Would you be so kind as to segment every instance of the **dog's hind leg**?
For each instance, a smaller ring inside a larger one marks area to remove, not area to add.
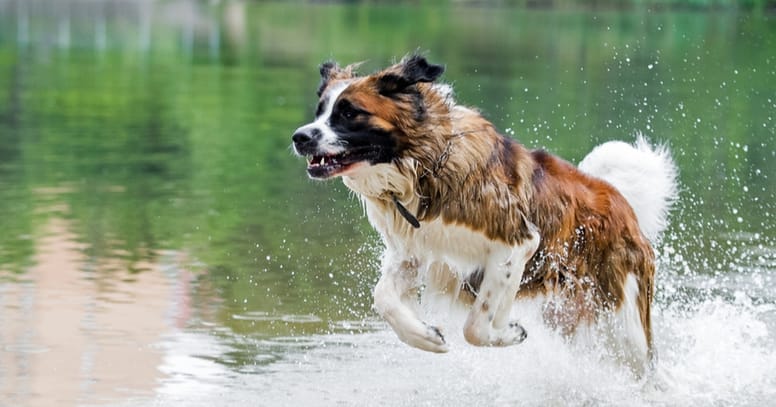
[[[507,346],[520,343],[528,336],[525,330],[517,321],[509,321],[509,317],[522,276],[527,262],[538,248],[540,236],[534,229],[531,237],[515,247],[507,247],[492,254],[487,265],[474,303],[464,326],[464,336],[469,343],[479,346]]]
[[[409,345],[423,350],[440,353],[446,352],[449,350],[445,340],[440,330],[421,321],[413,309],[411,302],[416,300],[418,284],[417,271],[418,264],[413,260],[393,261],[391,256],[387,255],[384,261],[382,274],[374,290],[374,308],[391,326],[401,340]]]

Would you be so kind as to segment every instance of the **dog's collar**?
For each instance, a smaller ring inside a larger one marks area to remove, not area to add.
[[[420,228],[420,223],[418,219],[405,207],[400,202],[395,194],[391,194],[392,199],[395,205],[398,212],[415,228]]]
[[[446,165],[451,153],[455,139],[462,138],[468,135],[488,130],[485,128],[477,129],[465,131],[461,131],[451,135],[446,144],[444,149],[433,163],[430,168],[424,166],[424,170],[419,177],[421,179],[428,177],[430,175],[437,178],[442,170]]]
[[[453,145],[453,140],[473,133],[488,130],[484,128],[482,129],[478,129],[466,131],[462,131],[454,134],[449,138],[444,149],[438,158],[436,159],[431,168],[427,168],[419,175],[419,180],[422,180],[430,175],[435,178],[439,177],[440,172],[446,165],[450,155]],[[391,193],[392,200],[395,205],[398,212],[415,228],[420,228],[420,223],[416,216],[414,215],[400,202],[395,194]]]

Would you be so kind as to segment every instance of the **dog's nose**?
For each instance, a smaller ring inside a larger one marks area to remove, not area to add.
[[[312,140],[311,136],[305,132],[296,132],[292,137],[293,142],[297,144],[303,144],[308,142]]]
[[[319,140],[322,136],[321,131],[319,128],[311,126],[304,126],[296,130],[291,139],[297,144],[305,144],[310,142]]]

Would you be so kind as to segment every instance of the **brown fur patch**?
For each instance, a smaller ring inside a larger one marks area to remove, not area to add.
[[[621,195],[609,184],[581,173],[573,166],[544,152],[535,152],[533,156],[542,175],[536,187],[530,218],[541,230],[543,239],[538,250],[529,263],[519,296],[528,296],[552,292],[560,297],[564,305],[562,314],[555,317],[565,331],[572,331],[578,322],[593,320],[601,310],[614,310],[620,307],[624,296],[623,288],[628,273],[634,273],[640,284],[638,303],[648,343],[651,343],[649,309],[653,293],[654,256],[651,246],[641,232],[632,209]]]

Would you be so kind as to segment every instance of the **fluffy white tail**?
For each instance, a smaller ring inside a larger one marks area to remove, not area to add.
[[[580,170],[610,183],[623,195],[635,211],[641,230],[651,242],[656,243],[667,224],[668,210],[677,196],[677,169],[668,149],[665,145],[653,146],[639,133],[634,144],[617,141],[607,142],[593,149],[582,161],[579,165]]]

